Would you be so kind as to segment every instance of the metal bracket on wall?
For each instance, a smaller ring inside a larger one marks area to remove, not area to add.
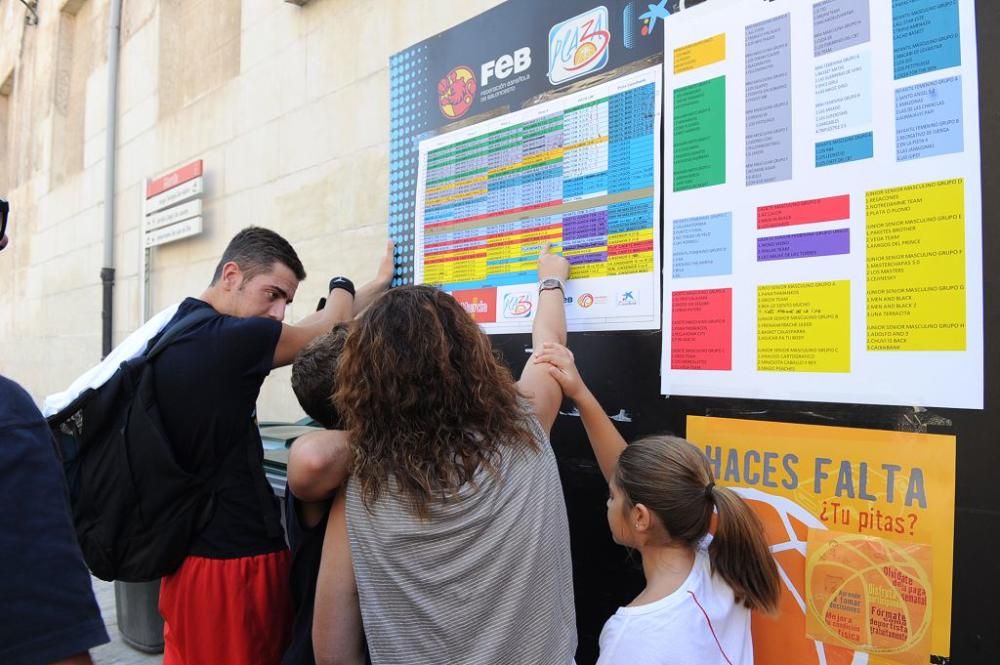
[[[39,21],[39,17],[37,11],[37,7],[38,3],[37,0],[20,0],[23,5],[27,8],[28,12],[25,17],[25,24],[31,26],[38,25]]]

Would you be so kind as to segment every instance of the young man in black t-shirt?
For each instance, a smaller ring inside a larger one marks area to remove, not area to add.
[[[181,464],[191,469],[212,469],[215,488],[214,513],[179,569],[163,579],[159,606],[164,619],[164,665],[193,665],[225,663],[275,665],[287,645],[292,615],[288,585],[289,555],[280,526],[279,506],[264,476],[255,404],[262,383],[272,368],[289,364],[308,343],[350,317],[389,285],[393,269],[391,244],[380,264],[376,279],[355,292],[348,279],[333,283],[325,308],[292,326],[281,322],[305,272],[294,250],[280,235],[266,229],[250,227],[237,234],[228,245],[209,286],[199,298],[187,298],[178,309],[174,321],[199,308],[212,308],[218,314],[181,335],[153,363],[157,399],[166,432]]]

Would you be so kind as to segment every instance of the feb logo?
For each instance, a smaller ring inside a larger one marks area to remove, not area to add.
[[[481,65],[481,81],[484,88],[489,84],[491,77],[500,80],[504,80],[512,74],[518,74],[530,68],[532,63],[530,47],[522,47],[511,53],[502,55]]]
[[[461,118],[472,106],[478,87],[474,72],[468,66],[458,66],[451,70],[447,75],[439,81],[437,89],[439,97],[439,106],[444,116],[450,119]]]
[[[549,65],[548,78],[553,85],[565,82],[604,68],[608,61],[611,35],[608,29],[609,24],[607,7],[600,6],[551,27],[549,34]]]
[[[528,294],[520,293],[522,294],[507,294],[504,298],[504,304],[503,313],[505,318],[528,318],[531,314],[533,307],[533,303]]]

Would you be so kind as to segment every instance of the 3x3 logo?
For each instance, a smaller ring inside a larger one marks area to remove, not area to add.
[[[530,318],[534,304],[529,294],[525,293],[509,293],[504,296],[503,311],[504,318],[511,319]]]

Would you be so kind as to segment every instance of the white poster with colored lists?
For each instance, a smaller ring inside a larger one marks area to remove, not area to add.
[[[978,87],[974,3],[970,0],[777,0],[718,11],[679,13],[665,30],[664,99],[664,277],[662,393],[671,394],[831,402],[983,408],[982,229]]]

